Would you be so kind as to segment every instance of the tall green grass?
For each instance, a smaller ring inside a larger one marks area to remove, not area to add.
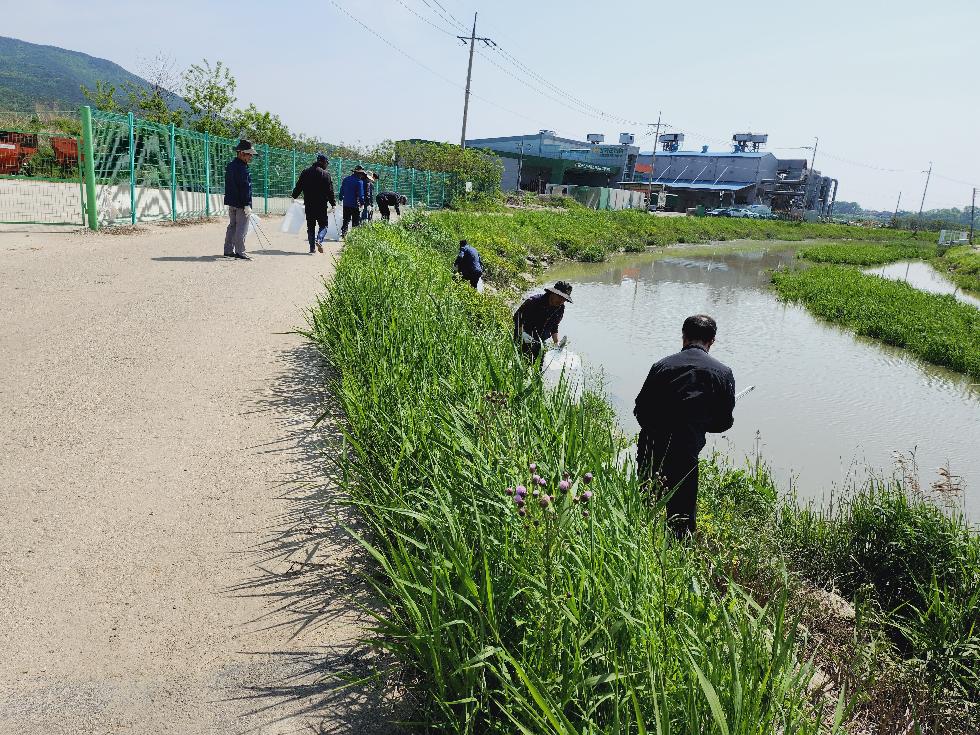
[[[939,732],[975,732],[980,696],[980,541],[959,512],[945,512],[924,497],[907,491],[895,482],[875,481],[831,508],[795,508],[780,515],[779,541],[793,568],[818,585],[835,585],[846,598],[864,600],[896,646],[913,685],[930,694],[921,717],[941,726]]]
[[[797,254],[799,258],[813,262],[870,266],[904,260],[928,258],[935,254],[936,248],[934,244],[917,242],[829,242],[800,248]]]
[[[970,305],[958,302],[952,296],[926,293],[904,283],[864,274],[856,270],[823,265],[799,271],[779,271],[773,274],[773,283],[781,298],[801,303],[818,316],[843,325],[862,335],[904,348],[926,361],[980,378],[980,310]]]
[[[590,393],[574,404],[565,391],[543,392],[538,374],[516,354],[509,338],[508,312],[502,304],[452,280],[445,245],[433,248],[422,223],[414,226],[360,228],[349,236],[334,279],[312,313],[310,334],[338,375],[334,388],[344,410],[348,451],[341,460],[352,498],[369,527],[359,538],[375,560],[371,579],[381,606],[375,617],[373,642],[396,656],[422,703],[411,718],[420,729],[450,733],[718,733],[818,733],[821,716],[805,695],[810,667],[796,658],[798,627],[788,613],[785,580],[755,598],[741,584],[731,549],[701,543],[679,545],[666,534],[662,514],[638,488],[633,472],[616,461],[623,444],[605,401]],[[754,488],[755,478],[709,473],[707,497],[724,497],[724,486]],[[531,486],[532,472],[542,476],[548,503],[528,493],[523,515],[508,487]],[[707,523],[730,528],[740,509],[721,505]],[[756,500],[770,508],[765,491]],[[567,472],[571,488],[559,486]]]

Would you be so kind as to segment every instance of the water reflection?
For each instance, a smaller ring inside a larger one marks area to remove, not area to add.
[[[953,295],[957,300],[980,308],[980,299],[965,293],[956,285],[935,269],[930,264],[920,261],[902,261],[867,269],[865,273],[881,276],[890,280],[903,281],[920,290],[932,293]]]
[[[967,487],[965,505],[974,518],[980,518],[980,388],[961,375],[919,362],[902,351],[868,341],[812,317],[804,308],[779,302],[768,288],[770,269],[797,266],[793,249],[775,248],[717,255],[623,256],[607,263],[561,267],[548,276],[573,281],[575,304],[567,309],[562,329],[588,365],[602,367],[610,396],[625,429],[638,430],[631,413],[635,396],[653,362],[680,348],[680,324],[689,314],[705,312],[719,320],[719,336],[712,353],[733,368],[739,390],[754,383],[758,389],[737,404],[735,428],[712,443],[737,457],[754,453],[757,431],[761,432],[761,449],[783,487],[792,482],[802,496],[818,498],[852,478],[861,479],[868,470],[892,473],[895,452],[915,452],[924,484],[936,480],[936,469],[947,462]]]

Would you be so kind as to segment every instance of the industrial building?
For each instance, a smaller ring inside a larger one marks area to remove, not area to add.
[[[491,150],[499,156],[504,166],[502,188],[506,191],[524,190],[544,193],[548,184],[600,187],[616,187],[620,181],[632,181],[639,150],[631,133],[622,133],[618,144],[605,144],[603,134],[589,134],[585,141],[559,137],[552,130],[541,130],[535,134],[466,140],[466,146]]]
[[[837,181],[821,175],[820,171],[810,168],[807,159],[780,159],[771,153],[763,150],[768,138],[767,134],[735,133],[731,151],[709,151],[706,145],[699,151],[681,150],[685,136],[679,132],[659,136],[660,150],[640,154],[637,158],[634,177],[621,183],[626,188],[651,188],[656,201],[667,200],[677,212],[699,206],[710,208],[737,205],[764,204],[777,211],[815,212],[820,215],[830,215],[836,195]]]

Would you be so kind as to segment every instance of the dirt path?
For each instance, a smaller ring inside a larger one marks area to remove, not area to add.
[[[271,248],[263,251],[252,241],[253,262],[226,260],[219,255],[224,224],[150,228],[136,235],[0,233],[0,489],[0,733],[199,733],[388,732],[371,692],[331,694],[337,672],[359,673],[367,653],[354,643],[362,620],[338,597],[352,585],[345,575],[349,551],[336,530],[321,451],[327,437],[310,429],[324,399],[319,361],[300,336],[282,333],[296,327],[332,269],[332,254],[309,256],[303,238],[279,235],[270,220]]]

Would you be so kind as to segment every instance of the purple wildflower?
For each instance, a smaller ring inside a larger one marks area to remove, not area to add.
[[[539,503],[542,508],[547,508],[551,502],[551,498],[545,494],[540,497]]]
[[[581,499],[583,503],[588,503],[592,499],[593,495],[592,491],[587,490],[582,493]]]
[[[587,484],[591,483],[594,478],[593,474],[590,472],[586,472],[582,479],[585,484]]]
[[[511,496],[515,494],[514,488],[510,487],[507,487],[505,491],[506,495]]]
[[[523,496],[517,496],[514,501],[516,506],[520,508],[520,507],[524,507],[525,501]]]
[[[532,493],[532,494],[534,497],[538,497],[540,494],[540,490],[538,489],[534,489]]]
[[[537,482],[538,482],[538,485],[544,487],[547,483],[547,481],[543,478],[539,478]]]
[[[516,487],[515,491],[516,495],[521,496],[522,496],[526,495],[527,491],[526,487],[522,485],[520,485]]]
[[[582,512],[582,516],[584,519],[588,519],[590,514],[588,510],[583,510]]]
[[[537,467],[536,463],[532,463],[529,465],[529,469],[532,473],[537,471]]]
[[[518,512],[521,517],[526,517],[527,513],[527,511],[525,508],[521,507]]]
[[[571,488],[571,484],[568,479],[564,479],[559,482],[559,488],[563,491],[567,491]]]

